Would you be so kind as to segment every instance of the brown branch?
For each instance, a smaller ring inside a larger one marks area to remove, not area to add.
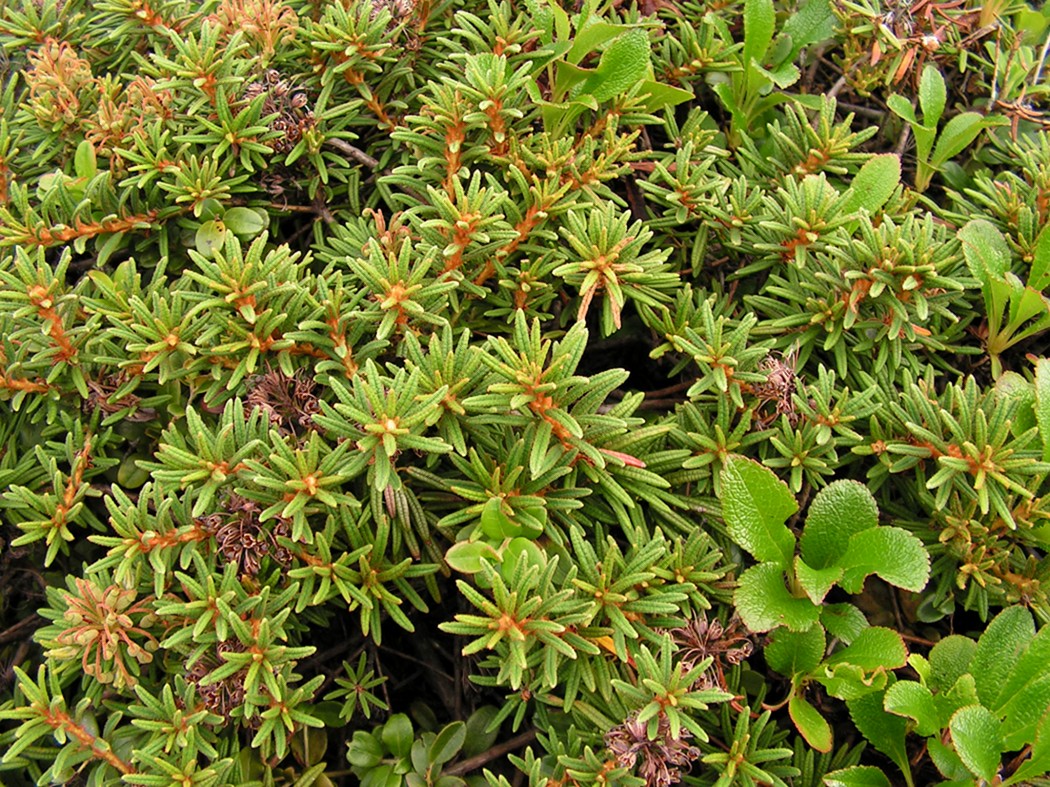
[[[503,743],[492,747],[487,751],[469,758],[449,768],[443,770],[443,775],[459,776],[467,774],[488,763],[512,751],[519,749],[535,740],[537,736],[535,729],[520,734]]]
[[[379,161],[365,152],[341,139],[333,138],[329,138],[324,141],[331,147],[352,158],[359,163],[372,169],[376,169],[379,165]]]

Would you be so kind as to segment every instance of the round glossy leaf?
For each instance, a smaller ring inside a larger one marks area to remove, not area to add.
[[[196,250],[203,256],[209,259],[214,256],[215,251],[223,246],[226,234],[226,228],[223,222],[219,220],[210,220],[202,224],[196,232],[195,243]]]

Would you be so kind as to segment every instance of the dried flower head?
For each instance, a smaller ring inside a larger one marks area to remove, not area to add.
[[[415,3],[411,0],[372,0],[372,5],[370,17],[373,21],[385,10],[390,12],[391,16],[389,26],[394,27],[399,24],[411,15],[415,9]]]
[[[287,521],[279,520],[268,530],[260,523],[261,506],[255,502],[232,493],[225,498],[224,505],[225,513],[212,514],[201,518],[199,524],[203,530],[215,539],[218,551],[228,562],[237,565],[240,572],[254,577],[258,572],[261,560],[268,555],[283,565],[289,564],[291,557],[289,551],[278,543],[277,538],[288,536],[290,529]]]
[[[708,620],[705,614],[691,619],[685,626],[670,630],[672,638],[679,649],[677,654],[684,669],[689,670],[709,656],[713,659],[711,669],[700,676],[694,688],[725,687],[724,671],[727,666],[738,664],[752,654],[753,644],[740,619],[735,614],[725,626],[717,619]]]
[[[284,155],[288,153],[299,143],[304,133],[315,125],[314,115],[309,106],[309,98],[306,92],[288,80],[276,69],[268,69],[261,78],[246,85],[241,97],[245,101],[251,101],[261,95],[265,96],[262,108],[262,117],[277,116],[270,121],[270,129],[283,133],[282,137],[272,140],[268,143],[273,147],[275,154]]]
[[[633,714],[620,725],[609,731],[605,736],[605,743],[609,751],[615,757],[617,766],[630,769],[637,765],[636,775],[645,779],[648,787],[664,787],[679,782],[682,777],[680,768],[689,766],[703,754],[700,749],[689,744],[692,735],[686,730],[681,730],[679,738],[672,738],[670,731],[670,724],[666,717],[661,715],[656,736],[651,740],[647,733],[648,722],[637,720],[637,714]]]
[[[193,684],[198,695],[207,710],[223,718],[224,722],[229,722],[233,710],[243,705],[245,696],[244,681],[247,671],[246,669],[214,682],[202,683],[208,674],[225,662],[220,655],[225,652],[243,652],[247,649],[239,641],[231,640],[216,644],[216,657],[199,659],[187,668],[187,680]]]
[[[315,382],[298,371],[292,376],[286,375],[278,368],[250,378],[248,382],[248,392],[246,400],[249,408],[260,408],[268,415],[271,424],[283,435],[300,436],[316,428],[312,418],[319,410]]]
[[[752,393],[758,397],[760,408],[767,403],[775,404],[774,413],[759,420],[758,427],[762,429],[781,415],[787,415],[792,426],[797,425],[799,418],[793,399],[796,392],[799,379],[796,373],[796,365],[797,359],[794,351],[778,358],[772,355],[767,356],[759,365],[759,370],[767,375],[765,382],[751,386]]]
[[[111,401],[112,397],[127,381],[127,375],[123,370],[115,374],[106,375],[96,380],[88,380],[87,385],[89,393],[88,398],[84,401],[82,409],[86,416],[99,410],[106,416],[123,411],[132,411],[123,418],[130,422],[147,422],[156,418],[156,410],[152,408],[139,408],[140,397],[130,393],[126,394],[115,401]]]

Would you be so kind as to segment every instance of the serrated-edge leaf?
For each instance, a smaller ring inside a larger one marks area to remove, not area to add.
[[[861,168],[854,177],[850,185],[850,193],[843,208],[843,212],[852,213],[862,208],[875,215],[890,198],[900,183],[901,179],[901,164],[900,157],[892,153],[874,155]]]
[[[949,725],[952,742],[959,757],[970,771],[976,776],[988,782],[993,780],[1001,764],[1001,748],[1000,725],[993,713],[982,705],[972,705],[960,709],[952,716]]]
[[[844,571],[840,584],[847,592],[858,593],[862,590],[865,578],[874,573],[888,583],[906,590],[917,592],[925,588],[930,572],[930,557],[920,539],[908,531],[895,527],[881,526],[857,533],[850,538],[849,547],[841,561]]]
[[[756,632],[768,631],[784,624],[794,631],[802,631],[811,627],[819,618],[820,608],[805,597],[797,598],[790,593],[785,585],[783,570],[773,563],[762,563],[746,570],[739,579],[738,587],[734,595],[734,602],[740,616],[749,629]]]
[[[786,485],[772,471],[755,461],[739,456],[729,456],[720,477],[723,518],[731,538],[758,560],[772,562],[783,568],[788,568],[794,556],[795,538],[785,523],[798,509],[797,503]]]
[[[907,733],[908,723],[906,719],[886,712],[883,705],[884,691],[867,695],[847,702],[850,716],[857,728],[873,746],[891,759],[903,773],[910,773],[910,769],[905,739]]]
[[[830,664],[845,663],[854,664],[868,670],[881,668],[890,669],[897,669],[906,665],[908,652],[904,642],[899,633],[892,629],[873,626],[862,630],[852,644],[832,654],[826,661]]]
[[[887,689],[884,699],[884,706],[887,712],[913,719],[916,723],[916,733],[922,736],[929,736],[940,730],[945,721],[941,719],[934,697],[928,688],[914,681],[899,681]]]
[[[767,666],[788,678],[800,673],[809,673],[816,669],[823,658],[826,645],[826,636],[822,626],[816,625],[805,631],[795,632],[783,627],[776,629],[763,652]]]
[[[1010,249],[1000,231],[990,221],[983,219],[976,219],[970,221],[959,230],[957,236],[962,246],[964,258],[973,276],[985,285],[992,277],[999,278],[1009,271],[1011,262]]]
[[[840,480],[831,483],[819,491],[810,505],[799,541],[801,555],[807,564],[815,569],[821,569],[837,564],[847,551],[851,536],[878,526],[878,507],[872,494],[864,485],[854,481]]]
[[[973,675],[980,700],[984,706],[995,709],[1001,706],[998,700],[1007,679],[1021,655],[1035,636],[1035,626],[1031,613],[1023,606],[1013,606],[1003,610],[990,622],[978,640],[976,650],[969,666],[969,672]]]
[[[873,766],[854,766],[827,773],[823,778],[823,782],[826,787],[892,787],[891,783],[881,769]]]
[[[1035,414],[1043,447],[1043,461],[1050,462],[1050,360],[1041,357],[1036,363],[1034,389],[1035,387]]]

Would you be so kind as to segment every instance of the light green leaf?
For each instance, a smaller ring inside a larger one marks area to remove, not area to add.
[[[850,538],[848,549],[841,561],[844,573],[839,585],[849,593],[859,593],[863,588],[865,578],[871,574],[876,574],[885,581],[900,588],[917,592],[925,587],[930,571],[929,556],[921,541],[913,534],[900,528],[880,526],[857,533]]]
[[[1035,413],[1035,390],[1034,385],[1021,375],[1011,371],[1006,371],[995,381],[995,389],[996,399],[1015,409],[1015,414],[1011,424],[1011,432],[1016,438],[1031,428],[1038,426]]]
[[[763,563],[752,567],[743,573],[734,596],[734,601],[741,618],[750,630],[757,632],[768,631],[784,624],[794,631],[804,631],[818,621],[820,609],[806,597],[798,598],[791,595],[784,583],[783,569],[772,563]]]
[[[937,168],[953,158],[960,153],[973,142],[982,130],[996,123],[975,112],[965,112],[950,119],[941,132],[930,159],[930,163]]]
[[[573,98],[591,96],[599,103],[619,96],[635,86],[649,75],[651,51],[647,32],[643,29],[632,29],[615,40],[606,48],[594,73],[570,94]]]
[[[489,544],[482,542],[464,542],[455,543],[446,551],[445,562],[455,571],[467,574],[473,574],[481,571],[481,559],[484,558],[495,564],[499,561],[499,557],[495,549]]]
[[[574,35],[571,47],[564,58],[569,64],[578,65],[586,55],[596,51],[606,44],[631,29],[629,25],[609,23],[598,19],[587,24]]]
[[[823,782],[826,787],[892,787],[891,783],[881,769],[873,766],[854,766],[843,769],[837,770],[827,774],[823,777]]]
[[[809,0],[802,7],[788,17],[782,28],[781,34],[791,39],[790,53],[783,59],[794,63],[803,48],[828,40],[834,36],[836,20],[831,4],[828,0]]]
[[[695,98],[693,92],[677,87],[648,79],[642,81],[638,94],[647,96],[642,103],[647,112],[654,112],[664,108],[680,104]]]
[[[827,752],[831,750],[833,742],[831,729],[828,723],[815,707],[803,698],[794,694],[789,701],[788,709],[790,717],[803,737],[810,746],[820,752]]]
[[[857,665],[869,670],[881,668],[896,669],[905,666],[907,659],[907,649],[899,633],[891,629],[880,627],[869,627],[860,632],[852,644],[832,654],[827,660],[827,664],[848,663]]]
[[[863,613],[852,604],[843,603],[825,604],[821,607],[821,621],[829,634],[847,644],[851,643],[869,624]]]
[[[742,62],[746,74],[751,68],[752,61],[756,61],[759,66],[763,65],[762,61],[773,37],[775,26],[775,12],[772,0],[745,0],[744,7],[744,44],[742,52]]]
[[[914,681],[899,681],[888,688],[884,700],[884,706],[887,712],[913,719],[916,723],[915,732],[922,736],[930,736],[942,729],[947,720],[941,718],[934,697],[928,688]]]
[[[965,766],[953,747],[942,742],[939,737],[930,737],[926,741],[931,760],[944,777],[951,780],[956,787],[973,787],[974,783],[972,773]]]
[[[78,144],[74,157],[74,170],[77,177],[83,179],[87,180],[94,177],[98,172],[97,161],[94,146],[91,142],[85,139]]]
[[[929,657],[931,674],[930,687],[932,691],[945,692],[952,688],[961,676],[969,671],[969,666],[977,647],[976,642],[968,637],[960,635],[949,635],[937,643],[931,650]]]
[[[784,522],[797,511],[797,503],[788,488],[772,471],[752,460],[739,456],[729,456],[720,477],[723,518],[731,538],[758,560],[771,562],[782,568],[788,568],[794,556],[795,538]]]
[[[814,604],[820,604],[833,586],[841,579],[843,571],[840,566],[832,566],[822,569],[812,569],[797,555],[794,562],[795,568],[795,575],[799,584]]]
[[[225,212],[222,219],[227,228],[238,236],[253,237],[261,233],[267,227],[267,218],[265,213],[246,207],[234,207]]]
[[[904,718],[888,713],[884,709],[884,692],[869,694],[847,702],[851,718],[858,729],[871,744],[875,748],[887,756],[901,769],[902,773],[911,774],[905,739],[907,733],[908,723]]]
[[[990,622],[980,637],[968,670],[974,677],[978,694],[983,705],[989,708],[996,709],[1000,707],[999,699],[1007,678],[1023,652],[1035,636],[1035,628],[1031,613],[1024,607],[1017,605],[1003,610]]]
[[[988,709],[980,705],[972,705],[960,709],[952,716],[949,726],[952,742],[959,757],[970,771],[976,776],[988,782],[992,782],[1001,764],[1001,742],[999,722]]]
[[[888,153],[874,156],[865,163],[854,177],[850,187],[849,195],[842,212],[853,213],[862,208],[873,214],[877,213],[890,198],[900,183],[901,177],[901,166],[900,159],[896,154]]]
[[[823,626],[815,625],[805,631],[794,632],[784,627],[777,628],[771,635],[771,640],[764,649],[763,653],[768,666],[780,674],[790,677],[800,673],[807,674],[815,670],[823,658],[826,645],[826,639]]]
[[[510,519],[502,510],[503,502],[500,497],[492,497],[484,505],[480,519],[480,527],[482,532],[487,538],[495,540],[497,543],[503,539],[517,534],[516,529]]]
[[[1037,238],[1033,255],[1033,260],[1028,278],[1027,285],[1038,291],[1044,291],[1050,284],[1050,225],[1046,225],[1040,233]]]
[[[1031,747],[1029,759],[1024,762],[1003,785],[1025,784],[1037,777],[1041,777],[1050,772],[1050,708],[1041,719],[1036,729],[1033,743]]]
[[[195,238],[195,247],[198,253],[209,259],[214,256],[215,251],[222,248],[225,240],[226,228],[223,222],[219,220],[212,220],[203,223],[197,230]]]
[[[976,219],[967,223],[958,233],[958,238],[962,246],[964,257],[973,276],[984,284],[992,277],[1001,278],[1010,268],[1011,257],[1009,247],[999,230],[990,222],[984,219]]]
[[[819,491],[811,503],[799,542],[802,557],[809,566],[818,569],[840,564],[848,549],[851,537],[856,534],[878,526],[878,509],[874,497],[864,485],[854,481],[841,480],[833,482]]]
[[[938,125],[946,106],[947,94],[944,80],[938,68],[932,65],[926,65],[921,75],[919,89],[919,100],[923,113],[923,119],[924,125],[934,128]]]
[[[1035,401],[1035,414],[1043,447],[1043,461],[1050,461],[1050,360],[1043,358],[1036,360],[1035,371],[1034,391]]]
[[[903,96],[899,94],[892,94],[887,99],[887,106],[897,115],[908,122],[913,125],[919,125],[914,109],[910,102]]]
[[[817,681],[824,686],[829,695],[844,700],[852,700],[874,692],[882,693],[886,688],[890,677],[885,669],[867,670],[855,664],[842,663],[832,665],[826,665],[823,670],[823,674],[817,677]]]

